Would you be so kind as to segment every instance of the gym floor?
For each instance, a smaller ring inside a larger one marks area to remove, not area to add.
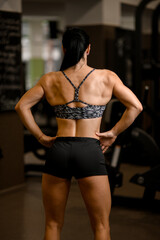
[[[113,203],[110,217],[111,235],[113,240],[119,240],[121,239],[126,240],[130,239],[131,240],[160,240],[160,194],[156,193],[156,199],[153,204],[145,203],[142,202],[143,188],[133,184],[128,181],[132,175],[138,172],[142,172],[147,168],[122,164],[121,170],[124,175],[124,183],[122,187],[115,190],[114,196],[112,200]],[[13,191],[0,194],[0,239],[7,240],[42,240],[44,232],[44,215],[41,192],[41,173],[36,176],[29,174],[26,178],[25,184],[20,187],[20,188]],[[73,178],[65,215],[65,220],[61,240],[85,240],[93,239],[93,235],[90,224],[88,215],[82,198],[77,184],[76,180]]]

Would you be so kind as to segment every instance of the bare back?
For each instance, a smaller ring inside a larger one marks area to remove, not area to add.
[[[79,99],[89,104],[96,105],[104,105],[108,103],[112,96],[113,85],[107,76],[109,71],[96,69],[92,74],[90,74],[81,87],[79,93]],[[48,74],[48,76],[42,84],[44,89],[46,98],[48,102],[51,106],[59,105],[60,104],[64,104],[74,99],[74,90],[73,86],[69,83],[61,71],[57,72],[52,72]],[[102,117],[98,118],[88,119],[81,119],[77,120],[73,119],[66,119],[56,118],[57,122],[58,128],[57,136],[63,136],[92,137],[97,138],[95,132],[99,131]],[[82,71],[82,69],[76,72],[72,70],[68,69],[65,72],[75,86],[78,87],[81,82],[88,73],[92,68],[86,66]],[[85,107],[86,105],[80,102],[73,102],[68,105],[70,107]]]

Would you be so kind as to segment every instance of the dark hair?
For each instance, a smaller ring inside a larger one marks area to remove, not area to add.
[[[63,47],[65,51],[63,60],[61,65],[60,70],[64,70],[78,63],[82,57],[90,42],[89,37],[85,31],[79,28],[75,27],[70,27],[64,32],[62,40]]]

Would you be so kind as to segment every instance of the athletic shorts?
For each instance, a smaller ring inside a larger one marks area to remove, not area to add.
[[[46,161],[44,167],[43,172],[49,174],[62,178],[71,179],[73,175],[76,179],[97,175],[108,175],[106,168],[105,159],[100,145],[100,141],[98,139],[89,137],[57,137],[54,142],[51,148],[48,149]]]

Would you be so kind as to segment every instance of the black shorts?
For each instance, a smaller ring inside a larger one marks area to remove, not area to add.
[[[69,179],[73,176],[77,179],[89,176],[100,175],[108,175],[106,168],[105,159],[100,145],[100,141],[98,139],[89,137],[57,137],[52,146],[48,151],[46,160],[43,172],[49,174],[59,177]]]

